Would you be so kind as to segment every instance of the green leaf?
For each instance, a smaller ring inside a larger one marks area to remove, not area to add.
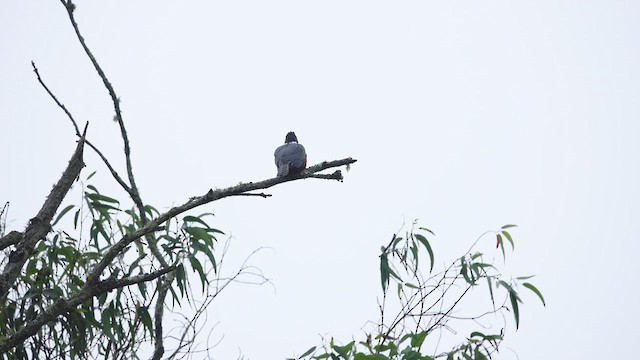
[[[317,346],[314,346],[312,347],[306,351],[301,355],[300,356],[299,358],[303,358],[309,355],[315,351],[316,347]]]
[[[520,280],[525,280],[535,277],[535,275],[532,275],[528,276],[524,276],[518,277],[515,279]]]
[[[426,231],[435,236],[435,233],[429,229],[427,228],[421,227],[418,229]]]
[[[85,196],[92,200],[99,202],[106,202],[110,203],[119,204],[119,201],[113,198],[103,195],[96,193],[91,193],[85,192]]]
[[[55,226],[62,217],[75,206],[73,205],[68,205],[68,206],[64,208],[56,218],[51,225],[51,226]]]
[[[184,223],[185,222],[195,222],[200,224],[206,227],[207,228],[209,228],[209,225],[203,220],[198,217],[188,215],[183,218]]]
[[[546,304],[542,294],[541,293],[535,286],[529,283],[526,282],[522,284],[522,285],[527,288],[534,292],[540,299],[544,306],[546,307]]]
[[[518,299],[516,293],[510,291],[509,294],[509,298],[511,303],[514,316],[516,324],[516,329],[520,328],[519,327],[519,316]]]
[[[207,281],[203,268],[200,262],[197,258],[193,256],[189,256],[188,258],[193,270],[197,272],[199,275],[202,285],[202,291],[204,292]]]
[[[481,352],[479,347],[476,347],[474,354],[474,360],[487,360],[487,357]]]
[[[95,192],[95,193],[99,193],[99,192],[95,186],[91,185],[87,185],[87,188]]]
[[[186,227],[185,230],[191,237],[192,242],[194,240],[201,239],[210,242],[213,238],[213,236],[209,234],[209,233],[206,228],[194,227]]]
[[[353,341],[343,346],[339,346],[335,345],[331,348],[335,351],[344,359],[348,359],[350,353],[353,347],[355,342]]]
[[[384,253],[380,255],[380,265],[381,283],[383,291],[385,291],[389,281],[389,275],[390,269],[388,265],[388,262],[387,255]]]
[[[470,278],[469,274],[467,264],[463,257],[460,258],[461,266],[461,270],[460,272],[463,276],[466,282],[471,285],[475,285],[475,280],[471,277],[474,277],[472,273]]]
[[[432,271],[434,266],[434,255],[431,247],[428,241],[425,237],[420,234],[414,234],[415,238],[423,244],[427,250],[429,254],[430,260],[430,271]]]
[[[78,220],[80,213],[81,209],[80,208],[75,212],[74,219],[74,229],[77,229]]]
[[[502,280],[498,280],[498,282],[497,283],[503,286],[510,292],[516,293],[515,292],[515,290],[509,284]]]
[[[424,332],[422,332],[415,334],[411,340],[411,347],[418,348],[420,348],[422,345],[425,339],[427,334],[426,331]]]
[[[323,353],[325,354],[321,354],[317,356],[314,356],[313,359],[317,359],[319,360],[328,358],[332,355],[328,353]]]
[[[494,308],[495,310],[495,303],[493,291],[491,281],[491,277],[489,276],[486,277],[488,284],[489,291],[490,293],[490,297]]]
[[[506,260],[505,250],[504,248],[504,244],[502,238],[503,237],[499,234],[497,234],[497,241],[498,245],[500,248],[502,252],[503,256],[503,260]]]
[[[417,271],[419,262],[418,251],[416,244],[413,242],[410,248],[414,261],[416,271]]]
[[[144,326],[150,332],[148,333],[153,333],[153,323],[150,315],[146,306],[142,306],[138,308],[140,317]]]
[[[403,285],[409,288],[415,289],[419,289],[419,287],[411,283],[408,283],[408,282]]]
[[[514,244],[514,242],[510,234],[506,231],[502,231],[502,233],[507,239],[510,243],[512,247],[512,251],[513,250],[515,249]]]
[[[502,226],[501,230],[502,229],[506,229],[514,227],[517,227],[517,225],[512,224],[509,224]]]

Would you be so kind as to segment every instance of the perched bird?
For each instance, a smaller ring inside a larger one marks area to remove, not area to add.
[[[298,143],[298,140],[294,132],[288,132],[285,138],[285,144],[278,147],[275,151],[274,155],[277,168],[277,176],[280,177],[297,174],[306,168],[307,156],[304,146]]]

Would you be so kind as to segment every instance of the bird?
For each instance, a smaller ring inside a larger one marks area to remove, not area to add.
[[[293,131],[291,131],[286,134],[285,140],[285,144],[278,147],[274,152],[275,162],[277,169],[277,177],[284,177],[297,174],[306,168],[307,156],[304,146],[298,143],[298,139]]]

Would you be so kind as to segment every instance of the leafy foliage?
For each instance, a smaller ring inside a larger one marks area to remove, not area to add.
[[[23,272],[4,303],[0,304],[0,339],[9,336],[62,299],[69,298],[84,288],[88,272],[99,262],[114,243],[127,234],[132,233],[144,225],[134,209],[122,210],[120,202],[113,197],[103,194],[94,185],[85,185],[82,206],[70,205],[62,209],[52,224],[70,224],[73,231],[55,230],[52,235],[39,241]],[[120,287],[82,304],[57,322],[51,322],[23,344],[3,355],[6,359],[35,358],[84,358],[90,354],[108,357],[137,357],[136,352],[142,344],[151,340],[155,325],[150,312],[157,295],[157,282],[138,282],[136,287]],[[210,226],[207,219],[213,214],[185,215],[181,221],[167,222],[161,234],[155,240],[176,269],[176,291],[171,292],[177,305],[188,295],[188,272],[197,273],[203,291],[208,284],[207,275],[209,271],[217,272],[214,247],[217,242],[216,236],[225,233]],[[157,270],[161,267],[141,240],[121,253],[106,271],[110,278],[130,278]],[[158,215],[158,210],[146,205],[145,210],[149,220]],[[68,214],[73,214],[73,219],[67,219]]]
[[[445,351],[438,351],[439,337],[436,333],[463,326],[460,321],[476,324],[487,315],[511,312],[517,329],[520,324],[520,305],[522,301],[518,289],[520,285],[534,293],[546,307],[542,294],[532,283],[524,282],[532,276],[518,277],[512,280],[506,279],[493,264],[485,261],[485,254],[473,250],[483,236],[478,239],[465,254],[453,261],[440,272],[434,273],[434,254],[430,240],[435,235],[427,227],[409,231],[404,237],[394,235],[387,245],[381,247],[380,268],[382,295],[379,302],[380,318],[373,331],[365,333],[364,339],[351,341],[342,346],[331,338],[329,343],[319,347],[312,347],[294,359],[369,360],[429,360],[440,358],[451,360],[484,360],[492,357],[493,353],[497,352],[504,338],[506,323],[501,324],[501,330],[487,335],[484,329],[474,329],[460,343]],[[465,299],[477,299],[471,296],[473,290],[484,287],[488,290],[489,308],[476,315],[463,317],[453,315]],[[514,241],[508,230],[516,225],[506,225],[497,231],[489,232],[495,234],[502,254],[506,260],[503,238],[508,240],[514,250]],[[387,316],[390,309],[398,310],[393,316]],[[421,261],[425,251],[428,262]],[[457,320],[458,327],[451,325]]]

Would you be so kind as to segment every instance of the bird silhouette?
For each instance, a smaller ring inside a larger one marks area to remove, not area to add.
[[[284,177],[297,174],[306,168],[307,156],[304,146],[298,143],[298,140],[294,132],[288,132],[285,138],[285,144],[280,146],[276,149],[274,154],[278,177]]]

